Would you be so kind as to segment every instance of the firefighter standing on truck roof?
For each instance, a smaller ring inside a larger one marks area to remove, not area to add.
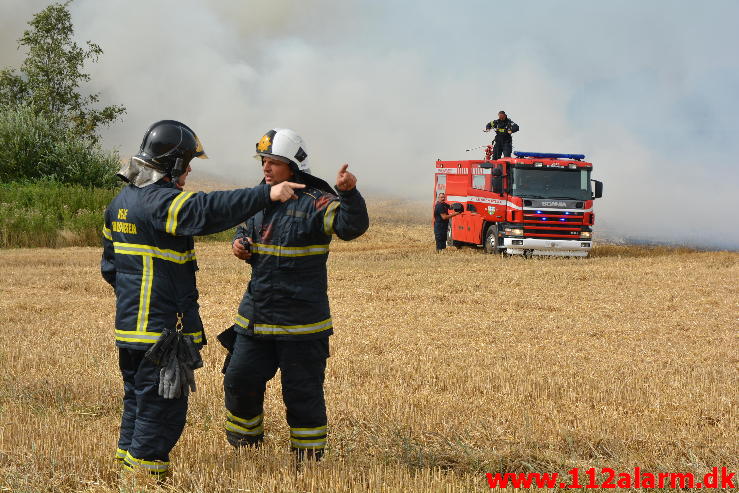
[[[279,186],[260,185],[254,188],[210,193],[197,193],[180,191],[190,170],[190,159],[207,157],[198,138],[190,128],[178,121],[164,120],[154,124],[147,130],[138,153],[118,174],[128,185],[111,201],[104,214],[101,269],[103,278],[113,286],[116,295],[115,338],[124,385],[123,409],[116,457],[126,469],[143,470],[163,480],[169,468],[169,454],[183,431],[188,403],[187,392],[168,395],[164,378],[160,379],[160,368],[143,356],[158,341],[164,329],[180,328],[185,337],[189,336],[198,348],[206,343],[198,308],[198,293],[195,280],[196,265],[193,236],[215,233],[232,227],[270,204],[272,200],[287,201],[293,196],[293,189],[304,185],[285,183]]]
[[[256,145],[257,158],[261,160],[265,181],[268,185],[290,180],[306,184],[306,189],[296,191],[297,201],[266,207],[238,229],[232,246],[233,254],[251,264],[251,279],[238,310],[234,325],[218,337],[229,352],[224,370],[224,386],[227,415],[225,426],[227,440],[234,447],[259,445],[264,439],[263,407],[266,385],[279,367],[292,449],[298,461],[306,458],[321,459],[326,444],[327,420],[323,388],[326,360],[329,355],[329,337],[333,332],[327,292],[327,262],[330,242],[334,233],[343,240],[354,240],[367,230],[369,222],[365,201],[356,188],[356,178],[343,164],[336,180],[337,197],[326,182],[310,174],[304,142],[293,130],[276,128],[266,133]]]
[[[444,192],[440,192],[437,196],[437,201],[434,208],[434,233],[436,244],[436,249],[437,253],[440,252],[446,248],[446,244],[449,225],[449,219],[459,214],[459,212],[452,210],[450,213],[450,206],[446,202],[446,195]]]
[[[509,119],[504,111],[498,112],[498,119],[487,123],[484,132],[494,131],[496,135],[493,141],[493,159],[496,160],[502,156],[507,157],[511,157],[512,151],[512,134],[519,131],[519,127],[516,123]]]

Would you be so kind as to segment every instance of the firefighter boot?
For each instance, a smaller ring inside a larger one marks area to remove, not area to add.
[[[294,455],[296,462],[301,463],[307,461],[311,461],[320,462],[324,454],[324,449],[312,449],[292,448],[291,450]]]

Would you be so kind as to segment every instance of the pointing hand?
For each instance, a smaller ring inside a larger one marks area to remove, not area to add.
[[[291,199],[297,199],[297,194],[296,196],[293,189],[300,189],[305,188],[305,185],[286,181],[270,187],[270,199],[273,201],[285,202]]]
[[[340,191],[349,191],[355,188],[357,180],[356,176],[351,173],[347,171],[349,165],[345,163],[340,169],[337,175],[336,188]]]

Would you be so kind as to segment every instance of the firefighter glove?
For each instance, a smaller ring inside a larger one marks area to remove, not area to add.
[[[175,399],[181,396],[182,389],[181,388],[182,384],[181,369],[176,354],[172,354],[172,356],[164,367],[161,368],[160,372],[159,395],[166,399]]]
[[[181,331],[165,329],[160,338],[146,353],[146,358],[160,367],[160,378],[158,391],[159,395],[166,399],[175,399],[196,390],[194,370],[203,366],[203,362],[198,349],[192,337],[188,335],[183,335]]]
[[[145,354],[146,359],[159,366],[165,366],[167,356],[172,350],[177,338],[177,331],[171,330],[165,328],[157,341]]]

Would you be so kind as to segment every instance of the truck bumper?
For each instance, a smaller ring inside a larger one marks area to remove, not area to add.
[[[592,240],[561,240],[545,239],[523,238],[504,238],[503,245],[508,254],[516,255],[525,254],[555,256],[587,256],[591,248]]]

